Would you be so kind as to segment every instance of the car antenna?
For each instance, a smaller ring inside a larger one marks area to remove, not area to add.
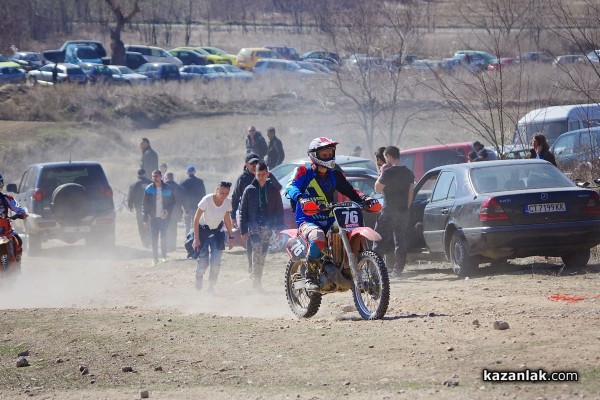
[[[73,162],[72,161],[72,153],[70,150],[69,155],[69,163]]]

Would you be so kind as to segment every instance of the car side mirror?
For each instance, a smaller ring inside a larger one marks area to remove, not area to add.
[[[18,193],[17,185],[13,183],[9,183],[6,188],[7,192]]]

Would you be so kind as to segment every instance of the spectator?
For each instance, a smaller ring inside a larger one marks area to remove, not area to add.
[[[159,169],[164,177],[166,178],[166,174],[168,170],[168,165],[164,162],[160,164]]]
[[[375,153],[374,154],[376,158],[376,162],[377,168],[379,173],[381,173],[381,167],[386,163],[384,155],[384,150],[385,152],[386,147],[379,147]]]
[[[268,146],[260,131],[259,133],[253,125],[248,128],[248,134],[246,138],[246,154],[250,154],[253,153],[257,155],[259,159],[264,160],[267,153]]]
[[[191,165],[186,168],[187,178],[183,179],[180,184],[184,191],[184,201],[183,199],[185,230],[186,234],[191,230],[192,224],[197,207],[197,206],[200,201],[206,194],[205,184],[202,179],[195,176],[196,170],[195,166]]]
[[[234,189],[232,196],[232,205],[231,218],[233,226],[237,228],[239,219],[238,215],[238,211],[244,191],[248,185],[250,185],[255,178],[255,174],[256,166],[260,160],[257,154],[251,153],[246,156],[243,173],[237,178],[235,190]],[[250,272],[252,269],[252,242],[248,241],[246,246],[249,268]],[[271,180],[271,184],[281,190],[282,186],[274,176],[269,172],[269,179]]]
[[[363,151],[362,147],[361,147],[357,145],[354,149],[352,153],[351,152],[351,156],[358,157],[362,156],[361,155],[362,149]]]
[[[162,174],[159,169],[152,172],[152,183],[148,185],[145,191],[143,201],[143,214],[144,224],[150,227],[152,243],[153,259],[152,266],[156,266],[159,262],[158,255],[158,243],[160,235],[161,253],[161,262],[166,262],[167,252],[167,232],[170,214],[174,205],[174,194],[171,186],[162,181]]]
[[[144,221],[142,213],[144,195],[146,187],[152,182],[146,177],[146,173],[144,169],[139,169],[137,172],[137,178],[135,182],[130,185],[127,197],[127,204],[130,211],[135,212],[140,238],[143,246],[147,248],[151,247],[151,238],[150,231],[147,226],[144,225]]]
[[[217,281],[220,270],[222,252],[225,248],[225,237],[222,229],[224,224],[228,233],[229,243],[229,249],[232,248],[231,240],[233,239],[232,232],[232,227],[230,218],[231,206],[231,201],[228,197],[230,191],[231,183],[229,182],[221,181],[213,194],[206,195],[199,203],[193,222],[194,235],[193,248],[199,252],[195,274],[195,286],[199,291],[202,287],[203,281],[203,276],[206,270],[209,269],[209,292],[214,291],[214,287]]]
[[[480,161],[488,161],[490,157],[489,156],[488,151],[487,151],[482,143],[478,141],[476,141],[472,143],[472,148],[475,153],[473,156],[472,151],[469,155],[469,160],[473,162]]]
[[[242,198],[240,213],[240,232],[243,239],[252,242],[252,262],[249,266],[250,274],[253,284],[253,288],[262,291],[262,279],[264,263],[273,230],[280,230],[283,226],[283,205],[279,189],[270,181],[268,167],[265,162],[259,161],[255,170],[255,179],[245,188]]]
[[[182,220],[183,212],[183,204],[185,196],[184,189],[174,181],[174,174],[168,171],[165,175],[165,182],[171,186],[174,194],[174,205],[169,220],[167,232],[167,251],[176,251],[177,235],[177,224]]]
[[[270,127],[267,131],[267,135],[269,140],[267,153],[266,157],[266,161],[269,171],[282,163],[285,157],[283,146],[281,140],[276,136],[275,127]]]
[[[139,146],[142,152],[142,156],[140,164],[140,169],[144,169],[146,172],[158,170],[158,158],[157,153],[153,150],[151,146],[148,138],[142,138],[139,144]]]
[[[388,146],[384,152],[386,163],[381,167],[382,172],[375,184],[375,191],[384,195],[384,204],[381,212],[377,218],[375,229],[382,237],[381,241],[375,242],[373,250],[385,256],[386,264],[393,275],[398,276],[403,271],[406,261],[407,243],[406,236],[409,219],[409,209],[412,202],[414,187],[414,175],[407,167],[402,165],[400,161],[400,150],[395,146]]]
[[[537,134],[532,137],[531,144],[532,148],[526,158],[538,159],[542,159],[547,161],[551,163],[555,166],[557,166],[556,162],[555,157],[551,152],[549,146],[545,137],[543,134]]]

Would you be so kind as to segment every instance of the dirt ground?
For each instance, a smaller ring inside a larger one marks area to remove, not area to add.
[[[442,398],[521,399],[600,398],[600,299],[587,299],[572,303],[548,299],[555,293],[589,296],[600,295],[600,265],[596,259],[586,274],[559,276],[560,263],[533,258],[510,263],[497,272],[483,267],[478,275],[463,280],[453,276],[447,263],[411,263],[401,278],[392,278],[390,307],[383,321],[362,321],[354,308],[350,292],[325,296],[319,313],[310,320],[296,320],[287,305],[282,282],[286,257],[281,253],[268,256],[264,279],[265,293],[255,293],[247,276],[245,250],[238,248],[226,251],[215,295],[194,289],[194,264],[179,247],[162,266],[150,267],[151,255],[130,232],[134,227],[134,217],[126,211],[118,215],[118,246],[112,252],[95,251],[80,243],[69,245],[56,241],[47,243],[41,257],[24,257],[22,274],[13,281],[0,282],[0,399],[137,399],[145,389],[153,399],[271,399],[351,399]],[[577,371],[580,381],[571,383],[487,383],[482,380],[482,370],[516,370]],[[16,368],[17,355],[29,350],[29,367]],[[495,330],[492,323],[498,320],[509,322],[509,330]],[[123,372],[123,367],[131,367],[132,372]],[[87,375],[79,371],[87,366]]]

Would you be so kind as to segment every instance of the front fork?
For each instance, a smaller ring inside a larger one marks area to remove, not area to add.
[[[358,267],[357,258],[352,250],[346,229],[340,228],[339,233],[345,250],[348,257],[349,264],[352,274],[355,285],[359,290],[363,290],[363,282],[362,275]]]

